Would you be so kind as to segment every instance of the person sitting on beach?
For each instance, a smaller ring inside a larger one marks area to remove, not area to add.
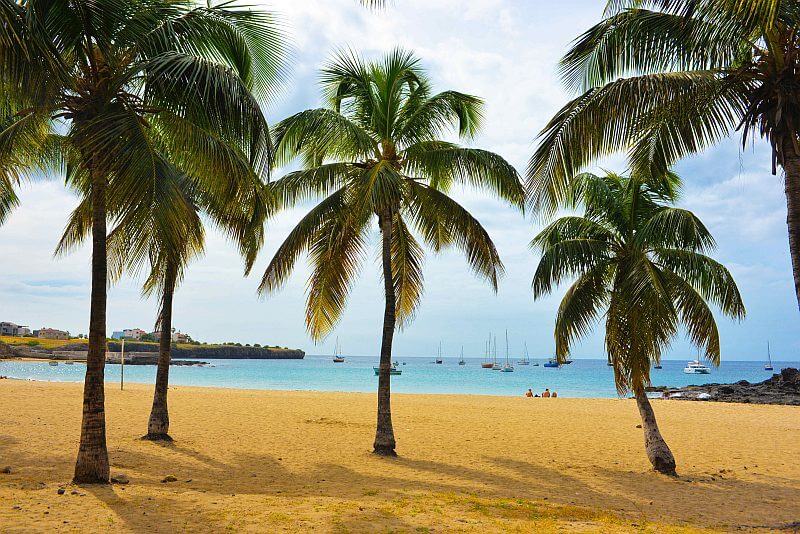
[[[529,388],[526,393],[525,396],[530,398],[533,397],[533,393],[531,389]]]
[[[553,391],[551,394],[551,398],[557,398],[558,396],[557,392]]]
[[[549,388],[546,388],[544,392],[542,393],[542,397],[545,398],[549,398],[551,395]]]

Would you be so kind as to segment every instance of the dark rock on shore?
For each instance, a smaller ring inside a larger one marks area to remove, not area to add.
[[[795,368],[786,368],[765,381],[757,383],[751,383],[745,380],[740,381],[733,384],[719,384],[693,385],[682,388],[671,388],[663,386],[648,387],[648,391],[666,393],[670,399],[681,400],[726,402],[764,404],[789,405],[800,405],[800,371]]]
[[[17,357],[17,353],[15,351],[10,345],[0,342],[0,359],[11,358]]]

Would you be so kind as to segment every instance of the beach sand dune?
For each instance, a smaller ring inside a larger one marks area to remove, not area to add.
[[[177,386],[169,391],[173,444],[156,444],[138,439],[146,430],[152,387],[140,385],[107,388],[108,441],[113,474],[122,473],[130,478],[129,485],[73,486],[69,484],[78,444],[83,385],[0,380],[0,467],[11,466],[11,473],[0,475],[0,531],[183,532],[227,531],[408,532],[510,531],[665,532],[783,527],[800,520],[800,407],[654,401],[663,433],[678,459],[679,478],[673,479],[651,473],[644,451],[636,404],[629,400],[544,399],[435,395],[395,395],[392,402],[399,459],[378,458],[369,453],[374,433],[375,397],[368,394],[233,390]],[[162,482],[170,474],[176,482]]]

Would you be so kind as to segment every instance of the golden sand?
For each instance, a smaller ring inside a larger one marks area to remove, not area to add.
[[[394,395],[393,407],[399,459],[384,459],[369,454],[374,432],[375,397],[370,394],[257,391],[178,387],[170,390],[172,446],[140,441],[145,432],[153,388],[141,385],[107,388],[108,440],[112,474],[126,473],[130,485],[69,486],[79,437],[82,385],[1,380],[0,385],[0,467],[11,465],[12,474],[0,474],[0,531],[173,532],[237,531],[402,532],[518,531],[659,532],[781,527],[800,520],[800,408],[664,401],[653,402],[662,430],[678,461],[678,480],[651,473],[643,447],[636,404],[628,400],[540,399],[436,395]],[[177,477],[177,482],[160,482],[167,474]]]

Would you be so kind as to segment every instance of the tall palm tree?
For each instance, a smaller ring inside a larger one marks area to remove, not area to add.
[[[308,250],[313,269],[308,283],[306,325],[314,340],[323,337],[334,327],[344,308],[350,288],[366,257],[372,223],[376,218],[379,231],[385,302],[379,373],[377,429],[373,452],[382,455],[396,454],[390,407],[390,377],[392,341],[396,326],[403,326],[413,318],[423,291],[423,250],[418,238],[435,251],[454,246],[463,250],[474,272],[495,287],[503,266],[488,233],[473,216],[447,194],[455,184],[466,184],[485,190],[521,208],[524,196],[518,173],[500,155],[439,140],[440,136],[453,129],[463,138],[473,138],[480,124],[482,100],[453,90],[432,95],[430,83],[414,54],[398,48],[379,61],[367,62],[352,53],[341,52],[322,70],[321,81],[329,108],[305,110],[284,120],[274,128],[276,160],[284,164],[301,155],[304,167],[270,184],[274,195],[286,206],[312,198],[323,198],[298,224],[277,251],[263,277],[259,290],[266,293],[278,289],[288,278],[299,256]]]
[[[144,182],[158,180],[158,169],[166,164],[161,154],[168,153],[171,162],[209,194],[221,194],[232,183],[245,180],[267,168],[270,149],[268,128],[256,99],[268,97],[280,79],[281,35],[270,15],[231,4],[201,5],[189,0],[28,0],[24,2],[0,1],[0,88],[18,110],[14,123],[44,123],[47,137],[42,142],[66,168],[68,184],[91,197],[92,266],[89,341],[80,445],[74,475],[75,482],[108,482],[109,472],[106,442],[103,382],[106,345],[106,296],[107,274],[106,221],[108,200],[134,196]],[[2,133],[12,138],[16,133],[8,128]],[[7,141],[0,148],[15,146]]]
[[[638,174],[650,168],[653,175],[660,175],[681,157],[701,150],[740,130],[743,144],[758,134],[771,145],[773,175],[779,165],[784,171],[788,231],[796,294],[800,306],[800,10],[796,0],[609,0],[603,20],[579,37],[561,61],[561,72],[567,87],[583,93],[563,107],[541,133],[541,142],[529,163],[528,182],[534,205],[552,210],[566,193],[570,179],[594,159],[617,151],[627,151]]]
[[[126,270],[137,273],[143,269],[150,270],[143,287],[143,296],[159,295],[159,309],[155,330],[160,332],[159,355],[153,403],[145,439],[170,441],[168,402],[169,367],[171,363],[173,298],[176,289],[183,277],[189,263],[204,252],[205,234],[202,215],[237,242],[249,271],[263,242],[263,225],[270,202],[264,197],[263,183],[255,177],[252,183],[244,182],[237,187],[228,189],[225,196],[204,194],[196,182],[173,166],[166,163],[158,169],[158,179],[142,184],[134,198],[110,199],[108,212],[113,217],[125,209],[108,238],[109,275],[113,279],[119,279]],[[57,253],[62,254],[77,247],[88,237],[91,227],[91,200],[87,194],[73,213],[66,231],[59,244]]]
[[[588,333],[602,315],[605,319],[605,349],[613,368],[618,393],[633,392],[642,418],[647,456],[656,471],[675,475],[675,459],[659,431],[645,388],[650,382],[650,366],[660,363],[662,354],[683,324],[692,343],[697,345],[712,364],[718,365],[720,360],[719,334],[709,303],[716,305],[726,315],[741,319],[746,313],[736,284],[727,269],[707,255],[715,246],[713,238],[699,219],[689,211],[674,207],[680,180],[670,172],[652,185],[641,179],[610,174],[603,176],[583,174],[576,176],[565,199],[570,206],[584,206],[584,215],[562,217],[550,224],[533,239],[532,246],[543,252],[533,280],[534,299],[551,293],[561,281],[577,277],[566,293],[558,310],[555,327],[556,356],[560,362],[566,359],[574,342]]]

